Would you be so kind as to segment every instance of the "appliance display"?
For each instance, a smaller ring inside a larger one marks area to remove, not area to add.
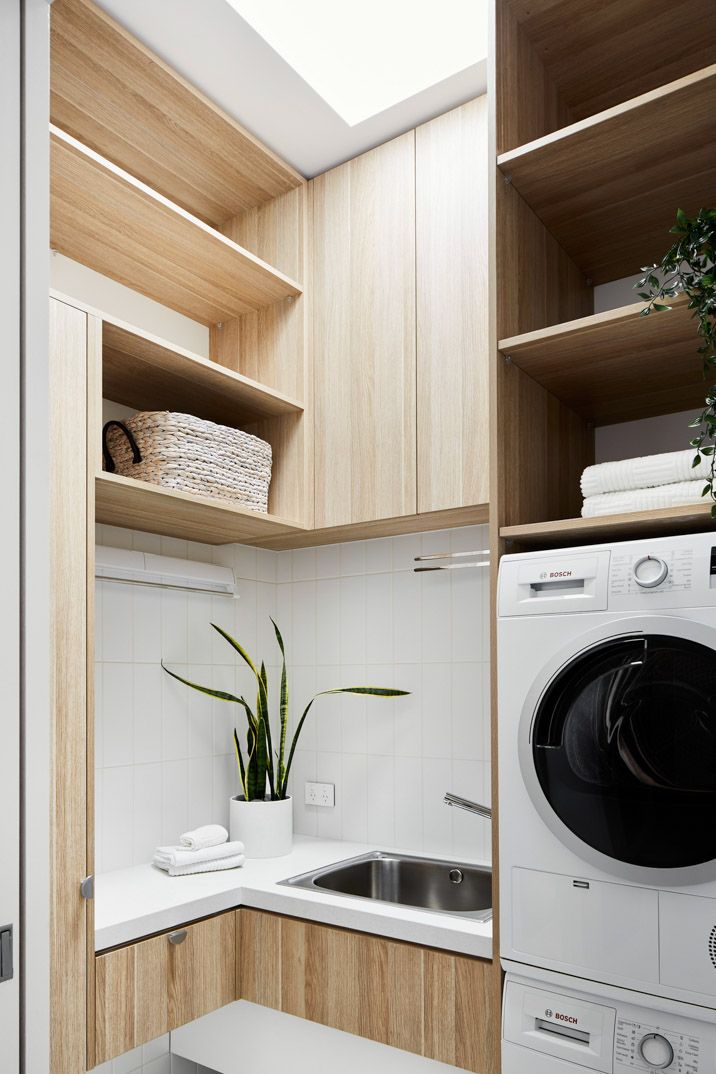
[[[502,958],[716,1008],[716,668],[716,535],[706,533],[684,537],[504,556],[500,564],[498,611],[498,677]]]
[[[555,974],[528,976],[510,970],[505,979],[502,1037],[502,1074],[584,1074],[585,1070],[601,1071],[605,1074],[664,1071],[674,1074],[711,1074],[716,1068],[716,1026],[709,1012],[693,1005],[663,1000],[647,1007],[648,999],[641,994],[617,988],[587,986],[576,979]]]

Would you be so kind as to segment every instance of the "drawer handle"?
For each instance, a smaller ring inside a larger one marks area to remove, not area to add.
[[[188,934],[187,928],[172,932],[168,936],[169,943],[173,945],[179,945],[183,943]]]

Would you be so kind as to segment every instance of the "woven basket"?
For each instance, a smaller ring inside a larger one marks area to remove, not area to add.
[[[226,501],[260,512],[268,511],[268,491],[271,477],[272,451],[270,444],[248,433],[181,413],[165,412],[139,412],[126,422],[108,421],[103,428],[103,453],[105,470],[168,488]]]

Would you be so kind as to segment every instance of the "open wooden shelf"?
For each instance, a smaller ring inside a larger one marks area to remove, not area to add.
[[[303,183],[303,178],[100,9],[86,0],[55,0],[51,15],[51,121],[200,219],[217,227],[242,211],[268,201]]]
[[[255,419],[302,412],[302,404],[249,378],[113,318],[103,316],[102,325],[103,347],[103,397],[140,410],[172,410],[190,413],[205,419],[232,426]]]
[[[573,410],[595,425],[638,419],[703,406],[706,383],[703,378],[696,326],[686,298],[681,296],[671,302],[673,309],[642,316],[643,302],[499,341],[499,350],[534,380]]]
[[[301,293],[302,286],[57,128],[51,126],[51,243],[54,249],[139,292],[206,325],[215,324]]]
[[[95,522],[211,544],[221,544],[283,536],[302,530],[301,526],[278,517],[224,504],[220,501],[197,496],[109,473],[100,473],[95,478]]]
[[[575,518],[521,525],[500,527],[500,536],[505,539],[531,546],[561,546],[588,542],[596,543],[653,536],[675,535],[687,532],[716,529],[716,520],[710,516],[711,502],[701,504],[687,505],[672,508],[605,516],[594,518]]]
[[[499,168],[584,274],[597,284],[638,272],[640,266],[659,259],[670,244],[669,227],[673,224],[678,207],[690,214],[711,203],[716,185],[716,107],[716,64],[707,67],[498,156]]]

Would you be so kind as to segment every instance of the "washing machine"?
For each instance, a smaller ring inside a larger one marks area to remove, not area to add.
[[[639,1072],[667,1071],[671,1074],[712,1074],[716,1069],[716,1027],[708,1009],[669,1000],[646,1000],[643,994],[613,987],[593,985],[586,992],[583,981],[546,971],[528,978],[514,972],[508,973],[505,980],[502,1031],[502,1074],[585,1074],[585,1070],[599,1071],[603,1074],[635,1074]]]
[[[500,955],[506,969],[517,972],[538,968],[708,1008],[716,1009],[716,532],[686,536],[509,555],[500,562],[498,609],[498,769],[500,812]]]

